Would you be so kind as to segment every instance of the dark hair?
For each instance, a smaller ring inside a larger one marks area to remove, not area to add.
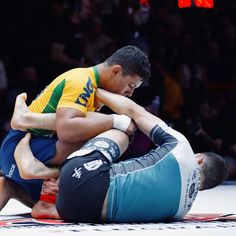
[[[204,152],[204,158],[203,163],[204,164],[200,165],[200,171],[202,171],[204,176],[204,180],[201,186],[201,190],[213,188],[215,187],[227,179],[229,173],[228,166],[228,165],[225,159],[221,156],[211,152]]]
[[[110,57],[105,60],[105,63],[110,66],[116,64],[120,65],[122,67],[124,76],[129,75],[136,75],[140,76],[143,80],[148,80],[151,75],[150,68],[150,64],[146,55],[138,48],[135,46],[129,45],[121,48],[114,52]]]

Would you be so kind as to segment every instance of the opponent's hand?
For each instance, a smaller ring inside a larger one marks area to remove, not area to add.
[[[41,194],[57,195],[58,191],[59,191],[58,182],[55,178],[50,178],[52,179],[44,180],[42,187]]]
[[[134,134],[137,128],[136,124],[131,120],[131,121],[126,131],[124,132],[129,136],[135,135]]]

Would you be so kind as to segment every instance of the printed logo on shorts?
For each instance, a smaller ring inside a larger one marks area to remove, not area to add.
[[[102,160],[95,160],[84,164],[84,167],[89,171],[98,169],[103,163]]]
[[[81,166],[80,168],[74,168],[74,174],[73,172],[72,177],[78,178],[79,179],[80,178],[82,174],[81,170]]]
[[[6,176],[11,178],[16,167],[15,163],[14,165],[13,163],[12,165],[9,172]]]

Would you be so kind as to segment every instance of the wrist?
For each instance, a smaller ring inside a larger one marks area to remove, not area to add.
[[[127,130],[130,124],[131,120],[131,118],[125,115],[121,115],[113,114],[113,128],[120,130],[124,132]]]

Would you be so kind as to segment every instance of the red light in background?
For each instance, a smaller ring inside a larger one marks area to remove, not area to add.
[[[194,0],[194,5],[199,8],[213,8],[214,6],[214,0]],[[178,7],[181,8],[187,8],[191,7],[192,1],[193,0],[178,0]]]
[[[209,8],[213,8],[214,4],[214,0],[195,0],[195,5],[196,7]]]
[[[178,0],[178,7],[181,8],[187,8],[191,6],[191,0]]]
[[[149,6],[150,4],[149,5],[149,0],[139,0],[140,5],[145,6]]]

